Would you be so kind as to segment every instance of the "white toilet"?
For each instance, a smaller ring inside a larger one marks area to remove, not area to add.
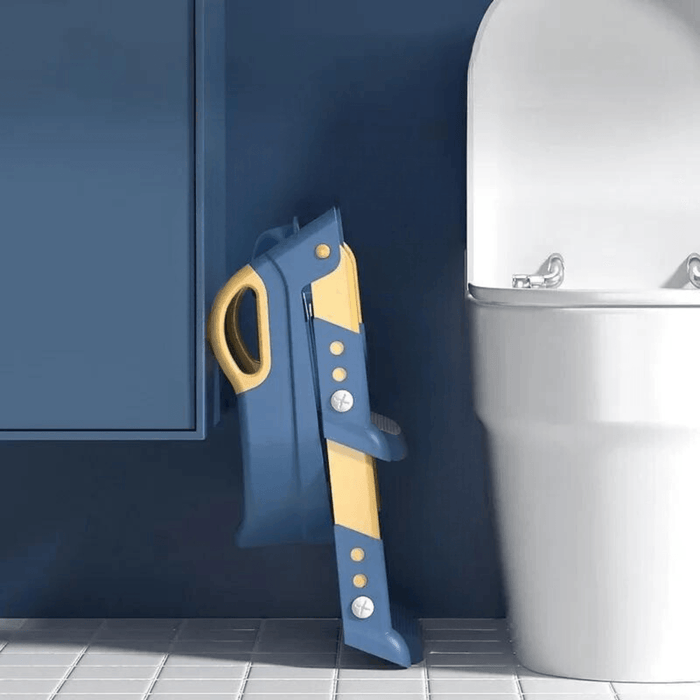
[[[467,281],[475,409],[486,430],[512,638],[521,664],[540,673],[577,678],[622,681],[700,681],[700,256],[700,77],[700,0],[495,0],[483,21],[469,68]]]

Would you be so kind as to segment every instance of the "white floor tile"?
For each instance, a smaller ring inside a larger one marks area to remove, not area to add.
[[[246,667],[250,659],[240,654],[233,655],[215,655],[211,654],[204,656],[199,655],[175,654],[171,653],[166,660],[165,667],[210,666]]]
[[[331,680],[304,678],[306,679],[251,679],[246,682],[245,689],[245,694],[274,693],[301,694],[330,693],[332,686]]]
[[[200,654],[205,655],[210,653],[218,655],[224,654],[231,655],[242,654],[249,655],[253,649],[254,640],[224,641],[213,641],[192,640],[188,641],[178,641],[173,644],[171,648],[171,653],[176,654]]]
[[[515,667],[516,662],[513,656],[500,653],[475,653],[457,652],[453,653],[444,651],[446,652],[428,652],[426,655],[426,661],[429,667],[434,666],[456,665],[461,666],[507,666],[511,668]]]
[[[213,679],[199,678],[197,679],[159,679],[155,684],[151,692],[155,696],[163,694],[186,693],[212,694],[239,693],[242,683],[242,679]]]
[[[145,665],[156,666],[160,664],[165,656],[164,654],[134,652],[130,653],[124,652],[105,653],[99,652],[95,652],[90,649],[81,657],[78,666],[128,666]]]
[[[157,641],[147,640],[113,641],[111,640],[98,640],[89,645],[88,654],[119,654],[130,653],[163,654],[167,653],[170,647],[170,642],[166,640]]]
[[[185,628],[178,634],[178,642],[191,641],[228,642],[248,642],[253,643],[258,633],[255,629],[248,630],[236,629],[219,629]]]
[[[422,634],[425,641],[448,641],[452,640],[459,641],[490,642],[510,643],[505,632],[493,630],[478,630],[447,628],[431,628],[423,630]]]
[[[170,642],[177,635],[177,630],[172,628],[154,629],[150,628],[134,629],[111,629],[107,628],[98,632],[94,638],[95,642],[105,643],[110,642]]]
[[[13,643],[38,643],[45,644],[49,643],[58,644],[74,644],[78,643],[82,645],[88,644],[95,634],[95,631],[91,629],[63,629],[51,628],[44,630],[27,630],[21,629],[13,632],[8,635],[10,639]]]
[[[506,631],[506,619],[456,618],[425,618],[420,620],[421,626],[424,630],[433,629],[461,629],[497,631]]]
[[[423,666],[417,665],[410,668],[402,668],[396,667],[389,669],[382,668],[378,669],[354,668],[340,668],[338,671],[338,678],[352,680],[365,678],[370,679],[397,680],[423,678],[425,672]]]
[[[428,666],[428,677],[431,679],[470,679],[474,678],[483,679],[515,679],[515,674],[512,668],[508,666]]]
[[[249,678],[253,680],[266,679],[317,679],[330,681],[334,676],[336,670],[332,667],[326,667],[324,668],[316,667],[265,665],[256,663],[252,665],[249,674]]]
[[[609,683],[596,681],[589,681],[549,677],[543,677],[541,678],[520,678],[520,684],[524,693],[528,694],[550,694],[554,693],[567,694],[583,694],[587,693],[594,694],[612,695],[612,691]]]
[[[265,641],[259,640],[255,648],[256,653],[298,653],[321,654],[335,654],[337,649],[337,640],[332,640],[327,642],[322,640],[306,640],[302,642],[297,642],[293,640],[268,640]]]
[[[430,700],[522,700],[520,694],[466,694],[447,694],[441,693],[435,694],[431,693]],[[552,698],[551,695],[549,700],[560,700],[557,698]]]
[[[51,630],[55,629],[63,631],[66,630],[97,630],[104,621],[98,618],[32,618],[26,619],[21,628],[23,630]],[[3,620],[0,624],[0,629],[4,629],[3,624],[8,620]]]
[[[10,630],[14,630],[19,629],[24,626],[25,620],[24,618],[2,618],[0,621],[0,631]]]
[[[398,693],[404,695],[415,693],[423,693],[425,689],[425,683],[422,678],[400,679],[397,678],[387,679],[371,678],[373,679],[338,679],[337,686],[337,692],[343,694],[394,694]]]
[[[513,652],[509,642],[501,641],[446,640],[424,640],[424,653],[454,652],[467,653],[498,654],[509,656],[509,662],[513,661]]]
[[[519,678],[550,679],[557,679],[561,677],[539,673],[523,666],[516,662],[516,673]]]
[[[86,647],[86,643],[53,643],[49,641],[43,642],[38,641],[28,642],[18,642],[10,641],[2,650],[1,655],[24,654],[30,653],[43,655],[56,654],[78,654]]]
[[[680,695],[697,692],[700,688],[700,683],[673,683],[665,684],[643,683],[623,683],[613,682],[612,687],[618,693],[633,693],[639,695],[644,695],[649,698],[654,698],[660,690],[670,695]]]
[[[647,693],[626,692],[618,693],[616,697],[620,700],[649,700],[650,696],[655,700],[700,700],[700,694],[697,690],[689,691],[685,691],[681,693],[673,692],[670,693],[664,690],[659,689],[656,694],[651,696]]]
[[[601,693],[589,694],[591,693],[556,693],[552,694],[524,693],[524,700],[614,700],[615,696],[610,692],[605,694]]]
[[[474,694],[449,694],[439,693],[435,694],[431,693],[430,700],[523,700],[519,694],[484,694],[480,693]],[[550,696],[550,700],[558,700],[560,699]]]
[[[176,628],[182,624],[182,619],[164,618],[109,618],[104,621],[104,629],[151,629]]]
[[[161,670],[158,677],[159,681],[183,679],[183,680],[196,679],[223,679],[238,680],[242,679],[248,666],[243,664],[228,666],[215,666],[211,665],[203,666],[169,666],[166,664]]]
[[[92,696],[83,694],[67,693],[59,692],[55,700],[143,700],[143,694],[139,693],[131,693],[121,694],[109,693],[101,694],[98,696]],[[180,696],[178,700],[183,700],[185,696]],[[22,700],[22,696],[18,696],[18,700]],[[0,696],[1,700],[5,700],[5,698]],[[42,700],[46,700],[45,696]]]
[[[189,618],[184,620],[182,627],[183,630],[191,630],[195,629],[204,630],[223,630],[242,629],[255,630],[260,627],[261,620],[258,618]]]
[[[271,653],[260,653],[256,652],[250,657],[255,667],[272,666],[295,668],[335,668],[336,664],[336,653],[285,653],[281,652]]]
[[[253,694],[243,693],[243,700],[329,700],[329,693],[317,694],[287,694],[271,693]],[[192,700],[215,700],[218,696],[200,696],[196,698],[192,698]],[[182,700],[184,696],[179,696],[173,695],[167,700]],[[163,700],[160,696],[157,700]],[[366,696],[363,700],[369,700]],[[183,700],[189,700],[187,697]],[[424,698],[419,699],[424,700]]]
[[[237,700],[239,695],[228,693],[222,694],[178,693],[173,694],[165,694],[154,696],[158,700]],[[98,697],[94,700],[104,700],[103,696]],[[277,696],[277,700],[282,700],[281,696]],[[84,697],[79,699],[82,700],[88,700]],[[115,700],[118,700],[119,696],[115,696]],[[59,695],[58,700],[63,700]],[[149,700],[152,697],[149,695]],[[142,698],[137,699],[142,700]]]
[[[79,655],[76,653],[64,653],[48,654],[26,653],[17,653],[4,655],[4,651],[0,653],[0,667],[7,666],[62,666],[67,667],[71,665]]]
[[[2,679],[0,682],[0,694],[5,693],[49,693],[57,687],[58,683],[55,679]]]
[[[157,666],[84,666],[82,664],[73,669],[69,677],[69,681],[78,680],[107,679],[134,680],[153,679],[157,670]]]
[[[273,630],[279,631],[291,631],[296,632],[300,631],[308,633],[312,632],[316,634],[325,633],[332,631],[338,631],[341,626],[340,620],[333,618],[270,618],[262,620],[261,625],[263,632],[269,632]]]
[[[399,696],[394,695],[387,697],[387,695],[383,693],[375,694],[351,693],[337,694],[337,700],[393,700]],[[425,700],[425,693],[408,693],[400,696],[402,700]],[[497,698],[492,698],[489,700],[500,700]],[[450,700],[456,700],[454,697]]]
[[[75,679],[69,678],[61,688],[61,692],[68,693],[97,695],[95,694],[114,693],[145,693],[151,685],[151,679]]]
[[[614,683],[613,687],[619,699],[620,700],[700,700],[700,683],[646,684],[636,684]]]
[[[440,694],[487,694],[491,693],[496,694],[517,694],[518,688],[515,679],[484,679],[478,678],[456,679],[439,679],[431,678],[429,681],[429,687],[431,694],[435,693]]]
[[[362,652],[354,651],[349,652],[345,650],[341,652],[340,661],[340,667],[343,668],[392,670],[396,670],[401,668],[394,664]]]
[[[0,666],[0,679],[53,679],[58,680],[64,677],[68,669],[67,666],[28,666]]]

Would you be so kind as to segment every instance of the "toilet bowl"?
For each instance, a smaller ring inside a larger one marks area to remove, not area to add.
[[[511,635],[521,665],[544,674],[605,681],[667,682],[700,680],[700,262],[700,49],[700,0],[495,0],[482,22],[469,66],[467,181],[468,218],[466,274],[475,411],[485,430]]]

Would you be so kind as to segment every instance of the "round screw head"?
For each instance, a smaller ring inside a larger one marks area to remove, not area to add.
[[[331,254],[331,248],[326,244],[320,244],[316,246],[315,251],[316,257],[320,259],[327,259]]]
[[[331,395],[331,407],[337,412],[344,413],[350,410],[354,403],[354,397],[348,390],[340,389]]]
[[[347,372],[345,368],[340,367],[336,367],[332,372],[332,376],[335,381],[340,382],[344,381],[347,377]]]
[[[356,547],[351,550],[350,554],[352,561],[359,562],[365,559],[365,553],[362,548]]]
[[[362,588],[366,587],[368,580],[366,575],[362,574],[356,574],[353,578],[353,585],[358,588]]]
[[[330,345],[330,351],[332,354],[337,356],[342,354],[344,352],[345,348],[344,344],[340,341],[333,341]]]
[[[351,608],[353,615],[359,619],[367,619],[374,613],[374,604],[371,598],[364,596],[360,596],[353,600]]]

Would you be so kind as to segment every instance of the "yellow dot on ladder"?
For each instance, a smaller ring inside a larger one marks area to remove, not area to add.
[[[320,259],[327,259],[331,254],[331,248],[326,244],[320,244],[316,246],[315,251],[316,257]]]
[[[330,345],[330,351],[332,354],[337,356],[342,354],[344,352],[345,348],[344,344],[340,341],[333,341]]]
[[[353,585],[358,588],[364,588],[367,584],[367,577],[363,574],[358,574],[353,577]]]
[[[332,375],[333,379],[338,382],[344,381],[347,377],[347,372],[343,367],[338,367],[333,370]]]
[[[350,553],[351,559],[356,562],[359,562],[365,559],[365,551],[361,548],[353,548]]]

